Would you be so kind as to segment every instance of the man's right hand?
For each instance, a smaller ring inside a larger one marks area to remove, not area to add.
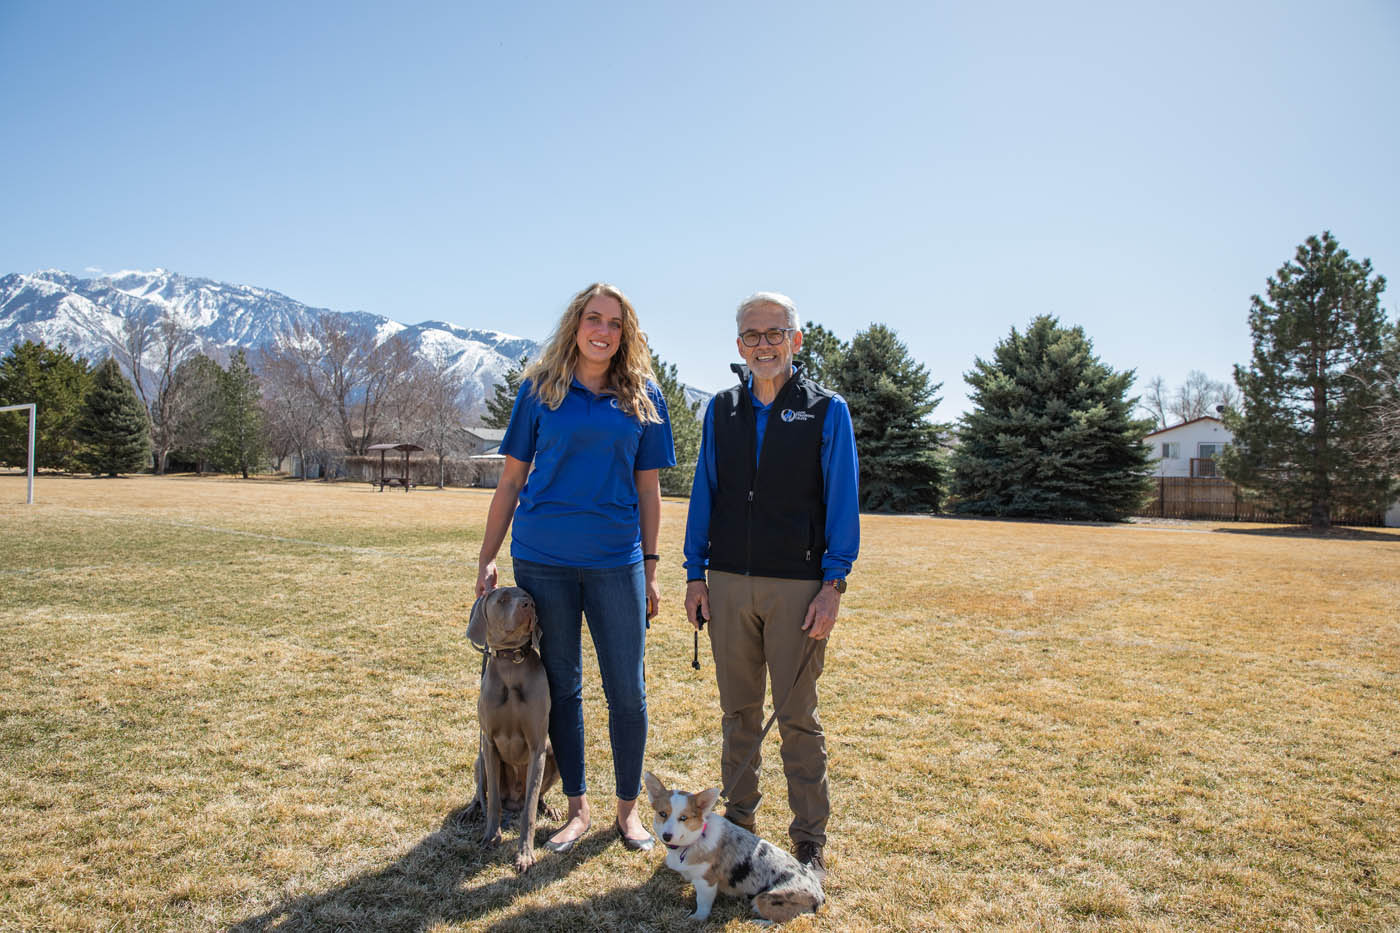
[[[708,620],[710,616],[709,596],[707,583],[702,580],[688,581],[686,588],[685,605],[687,618],[698,632],[701,627],[701,618]]]

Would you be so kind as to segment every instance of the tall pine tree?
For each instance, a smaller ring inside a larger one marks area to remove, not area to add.
[[[803,340],[801,350],[794,356],[795,362],[801,362],[806,376],[824,387],[834,388],[839,378],[839,366],[842,355],[850,348],[833,333],[815,321],[809,321],[802,329]]]
[[[151,449],[148,413],[132,386],[124,376],[115,360],[109,357],[97,366],[76,427],[77,437],[87,446],[82,455],[84,465],[91,473],[113,476],[126,472],[135,472],[148,465]]]
[[[1254,350],[1249,368],[1235,367],[1235,378],[1243,395],[1243,411],[1227,412],[1225,422],[1235,437],[1221,463],[1226,475],[1282,518],[1307,518],[1315,529],[1329,527],[1338,508],[1382,511],[1394,494],[1395,459],[1368,457],[1368,438],[1375,436],[1384,388],[1387,322],[1379,301],[1386,279],[1372,273],[1370,260],[1354,261],[1329,232],[1307,239],[1267,283],[1267,300],[1255,294],[1249,320]]]
[[[991,362],[978,358],[964,380],[973,388],[974,409],[963,417],[953,459],[953,494],[960,500],[955,509],[965,513],[1057,519],[1119,520],[1139,509],[1148,489],[1149,450],[1141,441],[1154,422],[1131,417],[1137,400],[1126,397],[1134,376],[1133,371],[1115,372],[1093,355],[1092,345],[1080,327],[1063,328],[1053,316],[1039,316],[1022,335],[1013,326],[1010,336],[996,346]]]
[[[36,407],[36,468],[66,470],[78,469],[80,446],[75,430],[91,380],[91,373],[86,360],[72,357],[61,344],[53,349],[39,342],[27,341],[13,346],[10,353],[0,362],[0,405],[35,403]],[[27,462],[28,430],[26,413],[21,412],[0,413],[0,460],[12,464]]]
[[[862,509],[892,511],[938,511],[943,494],[944,472],[938,450],[943,426],[927,420],[941,400],[936,394],[942,383],[931,383],[926,368],[914,360],[891,328],[877,323],[859,333],[836,357],[834,387],[848,401],[859,459],[860,499]]]
[[[701,424],[698,412],[700,401],[688,402],[684,387],[678,378],[676,365],[664,362],[652,349],[651,358],[653,370],[666,402],[671,424],[677,466],[660,470],[661,491],[666,495],[689,496],[697,460],[701,434]]]
[[[218,379],[218,414],[215,425],[215,456],[220,468],[231,472],[239,472],[245,480],[252,471],[256,470],[262,461],[264,445],[260,386],[246,359],[244,351],[240,348],[234,352],[227,369],[220,371]]]
[[[505,373],[503,382],[496,385],[492,397],[486,400],[486,413],[481,420],[486,426],[503,430],[508,427],[514,404],[528,361],[528,355],[522,355],[517,363]]]

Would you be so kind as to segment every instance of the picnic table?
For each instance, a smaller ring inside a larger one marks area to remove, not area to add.
[[[379,451],[381,455],[381,460],[377,479],[371,479],[371,484],[382,492],[386,486],[393,487],[402,487],[406,493],[416,484],[412,483],[410,476],[410,456],[412,452],[423,451],[422,447],[407,443],[391,444],[385,443],[372,445],[367,449],[371,451]],[[386,455],[390,450],[403,452],[402,469],[402,476],[386,476]]]

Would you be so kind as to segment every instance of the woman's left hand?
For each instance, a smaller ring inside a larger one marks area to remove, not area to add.
[[[654,575],[648,575],[646,582],[646,602],[647,606],[646,617],[648,621],[656,617],[659,613],[660,601],[660,590]]]

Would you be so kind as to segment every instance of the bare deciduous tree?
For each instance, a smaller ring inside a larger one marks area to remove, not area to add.
[[[445,483],[445,460],[451,454],[466,447],[467,440],[465,424],[466,414],[460,402],[464,381],[461,377],[450,372],[449,363],[444,354],[438,353],[417,367],[413,380],[414,390],[419,400],[417,442],[426,449],[437,456],[439,470],[438,485],[441,489]]]
[[[1202,371],[1192,370],[1185,381],[1173,391],[1169,391],[1162,376],[1157,376],[1147,383],[1138,407],[1155,420],[1158,428],[1165,428],[1171,422],[1181,423],[1208,415],[1215,416],[1222,405],[1225,409],[1238,408],[1240,399],[1239,391],[1233,384],[1211,379]]]
[[[288,454],[296,453],[299,477],[305,480],[307,464],[311,456],[326,446],[329,411],[324,395],[316,386],[319,375],[314,347],[297,341],[296,334],[284,335],[261,355],[260,363],[265,419],[269,447],[279,462]]]
[[[1164,378],[1158,375],[1148,382],[1145,388],[1144,394],[1138,404],[1141,409],[1154,419],[1158,428],[1165,428],[1167,424],[1167,390]]]
[[[176,446],[175,418],[185,403],[181,396],[181,387],[175,378],[176,369],[194,350],[197,340],[191,329],[167,311],[158,316],[152,312],[129,316],[124,320],[122,340],[115,347],[119,361],[126,368],[150,419],[155,472],[163,475],[169,453]],[[154,364],[147,375],[146,363],[149,359]]]
[[[395,335],[381,342],[372,328],[359,326],[339,315],[325,314],[306,327],[295,323],[263,357],[262,368],[266,384],[265,393],[273,431],[285,434],[286,445],[298,450],[304,463],[306,453],[332,445],[345,455],[361,455],[388,430],[397,430],[412,422],[417,401],[411,377],[416,361],[408,342]],[[311,443],[314,436],[320,439],[320,445]]]

